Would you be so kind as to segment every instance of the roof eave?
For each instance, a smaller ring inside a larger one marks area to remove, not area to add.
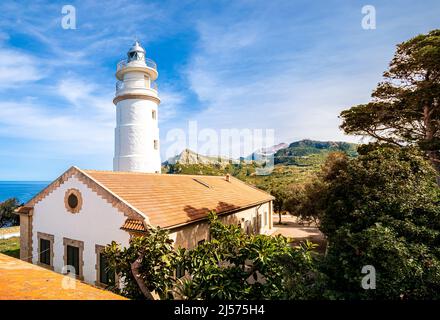
[[[259,201],[258,202],[232,209],[224,211],[217,213],[219,217],[220,216],[221,216],[234,213],[243,210],[247,209],[266,203],[270,201],[273,201],[273,199],[269,199],[265,200]],[[203,221],[208,220],[208,216],[201,218],[195,220],[189,221],[175,225],[174,225],[163,227],[164,229],[171,230],[179,228],[199,222]],[[275,197],[270,196],[273,198]]]

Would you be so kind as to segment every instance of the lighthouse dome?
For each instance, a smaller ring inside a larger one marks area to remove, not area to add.
[[[132,47],[131,47],[127,53],[128,58],[128,62],[135,61],[145,61],[145,55],[146,51],[145,50],[140,44],[138,41],[135,41],[135,42]]]

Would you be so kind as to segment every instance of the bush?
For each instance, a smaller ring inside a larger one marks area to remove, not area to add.
[[[19,225],[19,216],[13,212],[19,206],[19,202],[16,198],[12,198],[7,200],[2,203],[0,203],[0,228],[2,227],[6,227],[15,226]]]
[[[319,214],[321,222],[320,227],[327,237],[329,242],[328,253],[321,267],[326,279],[326,296],[330,298],[367,299],[425,299],[440,298],[440,210],[439,206],[440,194],[436,181],[436,173],[421,153],[411,148],[398,149],[388,146],[374,145],[360,150],[360,157],[349,160],[345,158],[333,159],[328,163],[319,180],[319,192],[321,199],[316,210]],[[366,265],[372,265],[376,268],[377,287],[374,291],[361,289],[362,267]]]

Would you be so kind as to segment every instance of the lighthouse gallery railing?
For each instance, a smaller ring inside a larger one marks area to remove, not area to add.
[[[155,62],[152,60],[148,58],[145,58],[145,62],[146,66],[155,70],[157,70],[157,66]],[[125,68],[128,62],[127,59],[124,59],[119,62],[118,61],[117,67],[117,71],[119,71],[121,69]]]

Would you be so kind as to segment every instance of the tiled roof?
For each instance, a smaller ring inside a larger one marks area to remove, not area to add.
[[[148,230],[146,228],[144,225],[143,221],[139,220],[131,219],[127,219],[121,229],[128,231],[140,232],[144,232]]]
[[[122,200],[146,216],[151,225],[168,228],[189,223],[197,220],[206,218],[209,211],[214,210],[219,214],[256,205],[273,200],[271,195],[263,191],[248,185],[241,181],[231,177],[228,183],[224,176],[205,176],[139,173],[84,170],[84,173]]]
[[[62,288],[64,275],[46,269],[15,258],[0,254],[0,300],[120,300],[125,298],[108,291],[97,288],[72,279],[74,286],[70,286],[66,288]]]

